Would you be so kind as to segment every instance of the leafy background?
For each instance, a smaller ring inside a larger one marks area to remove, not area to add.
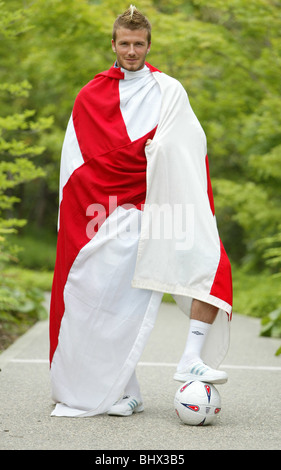
[[[181,81],[188,93],[191,104],[206,133],[219,231],[233,266],[234,292],[234,311],[261,318],[261,334],[281,337],[281,294],[280,290],[281,240],[280,204],[281,198],[281,85],[280,76],[281,54],[281,3],[277,0],[140,0],[136,5],[152,22],[152,49],[148,57],[151,64]],[[0,348],[4,348],[19,334],[44,315],[43,292],[50,291],[55,258],[59,163],[63,137],[76,94],[97,73],[110,67],[115,60],[110,45],[112,25],[117,15],[130,6],[127,2],[116,0],[9,0],[0,2],[0,97],[0,266],[1,270],[0,299]]]

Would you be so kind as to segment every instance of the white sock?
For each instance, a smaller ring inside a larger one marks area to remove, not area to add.
[[[182,371],[191,364],[195,362],[202,361],[201,356],[201,352],[211,325],[207,323],[192,319],[191,318],[190,322],[188,335],[184,352],[181,358],[177,367],[177,371]]]
[[[138,382],[135,371],[134,371],[127,385],[126,386],[124,391],[124,395],[129,395],[134,397],[142,401],[142,400],[139,383]]]

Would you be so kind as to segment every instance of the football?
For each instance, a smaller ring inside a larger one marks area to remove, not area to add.
[[[213,422],[221,410],[221,398],[219,392],[213,385],[198,381],[193,381],[191,382],[187,382],[180,387],[175,394],[174,405],[176,413],[182,422],[189,425],[207,425]]]

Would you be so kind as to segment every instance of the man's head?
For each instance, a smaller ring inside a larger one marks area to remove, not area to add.
[[[129,9],[124,12],[123,14],[118,16],[114,24],[113,29],[112,47],[114,52],[116,53],[117,65],[131,71],[135,71],[140,70],[144,66],[146,55],[149,52],[151,43],[151,25],[145,16],[141,13],[135,7],[131,5]]]
[[[114,42],[116,41],[117,31],[120,28],[124,28],[132,30],[139,30],[143,29],[147,31],[147,41],[149,45],[151,42],[151,25],[147,18],[139,11],[137,9],[135,6],[131,5],[124,13],[118,16],[114,23],[112,37]]]

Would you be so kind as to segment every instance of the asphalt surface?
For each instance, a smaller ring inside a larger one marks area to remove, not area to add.
[[[69,450],[124,451],[129,450],[158,451],[158,455],[173,450],[281,450],[281,358],[274,355],[281,341],[259,336],[260,320],[233,314],[230,350],[221,368],[228,372],[229,379],[226,384],[217,386],[222,400],[222,410],[213,425],[201,427],[188,426],[181,423],[174,410],[173,404],[174,394],[181,384],[172,378],[186,339],[188,320],[176,305],[162,303],[156,324],[137,369],[137,374],[141,387],[145,408],[144,412],[126,418],[103,415],[87,418],[59,418],[50,416],[53,406],[50,395],[48,356],[48,321],[39,322],[0,355],[0,450]]]

